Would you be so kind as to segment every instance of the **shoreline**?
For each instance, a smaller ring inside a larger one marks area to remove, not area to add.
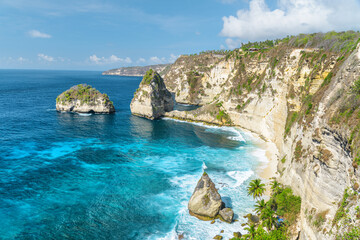
[[[196,121],[189,119],[179,119],[167,116],[164,119],[168,119],[190,123],[192,124],[197,123],[203,124],[205,128],[206,126],[223,127],[227,127],[234,128],[251,135],[254,145],[261,149],[265,150],[265,156],[267,161],[260,165],[256,170],[256,174],[262,179],[266,180],[265,184],[273,179],[271,178],[277,177],[278,173],[277,172],[278,159],[277,154],[278,151],[276,145],[272,142],[264,138],[263,136],[245,128],[238,126],[220,125],[203,121]],[[265,195],[270,195],[270,189],[267,185],[267,191]]]
[[[264,197],[270,197],[271,193],[271,187],[267,184],[272,181],[272,179],[277,177],[278,175],[277,169],[278,161],[277,153],[278,151],[276,145],[272,142],[266,139],[262,136],[258,134],[247,129],[241,128],[243,127],[233,126],[236,128],[251,135],[253,139],[253,144],[257,147],[261,149],[265,152],[266,162],[262,162],[256,170],[256,173],[261,180],[266,184],[266,190],[264,194]]]

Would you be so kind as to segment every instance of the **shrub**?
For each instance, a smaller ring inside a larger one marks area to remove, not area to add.
[[[332,72],[329,72],[327,76],[325,78],[321,86],[323,86],[328,85],[331,81],[333,74]]]
[[[302,143],[300,139],[296,144],[295,150],[294,152],[294,156],[296,161],[299,161],[302,156],[303,151],[302,150]]]
[[[333,226],[340,220],[344,217],[346,216],[345,207],[346,207],[348,203],[347,200],[349,196],[348,190],[346,189],[345,189],[342,201],[338,210],[337,211],[333,220]]]
[[[307,116],[309,114],[313,106],[313,104],[312,103],[308,103],[308,107],[305,113]]]
[[[287,124],[286,122],[285,135],[287,135],[290,131],[291,127],[296,120],[298,116],[298,112],[293,112],[289,114],[288,117]]]
[[[360,77],[358,80],[354,82],[354,83],[351,87],[351,92],[358,95],[359,93],[360,95]]]
[[[356,240],[360,239],[360,227],[355,227],[353,228],[347,232],[343,234],[339,235],[337,235],[336,239],[339,240]]]
[[[145,74],[143,78],[142,82],[146,84],[150,84],[151,80],[153,79],[153,75],[154,73],[153,69],[149,69]]]
[[[294,223],[298,214],[300,213],[301,203],[301,198],[298,196],[293,195],[291,188],[287,187],[279,190],[279,194],[275,195],[274,199],[277,207],[277,211],[276,209],[277,214],[281,216],[285,216],[285,217],[290,224]]]

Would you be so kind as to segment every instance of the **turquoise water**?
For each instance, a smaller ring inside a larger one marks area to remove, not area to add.
[[[251,210],[253,203],[252,199],[246,195],[246,187],[249,181],[256,177],[255,172],[262,165],[263,151],[254,145],[252,137],[233,128],[206,127],[200,124],[193,124],[167,119],[152,121],[130,115],[129,104],[141,78],[135,77],[101,76],[101,72],[0,70],[0,235],[2,239],[175,239],[181,234],[187,239],[210,239],[222,230],[226,230],[223,236],[232,236],[232,231],[242,231],[243,215]],[[213,225],[190,216],[187,211],[187,203],[204,168],[208,168],[206,170],[215,183],[225,203],[234,209],[238,222],[231,224],[217,222]],[[106,92],[114,103],[117,112],[113,115],[83,115],[55,112],[55,100],[57,95],[72,86],[80,83],[88,83],[102,92]],[[187,106],[178,106],[180,110]]]

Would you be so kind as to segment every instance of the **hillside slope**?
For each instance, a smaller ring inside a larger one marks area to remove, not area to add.
[[[350,31],[339,33],[331,32],[324,34],[301,35],[280,40],[245,45],[242,49],[224,52],[210,52],[189,56],[181,56],[164,76],[167,88],[174,93],[177,102],[200,105],[201,107],[193,111],[183,112],[175,111],[169,112],[166,116],[181,119],[199,121],[223,125],[239,126],[258,134],[273,144],[278,162],[278,180],[292,188],[295,194],[301,196],[302,202],[301,211],[297,225],[293,227],[293,235],[305,239],[335,239],[336,235],[344,234],[360,224],[357,205],[360,177],[358,166],[360,162],[360,66],[359,33]]]

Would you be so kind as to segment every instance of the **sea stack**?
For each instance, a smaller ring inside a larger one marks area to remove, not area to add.
[[[210,178],[206,172],[204,172],[197,184],[197,185],[192,195],[188,204],[189,213],[194,216],[202,220],[210,220],[216,218],[223,205],[222,200],[220,195],[215,187],[215,185]]]
[[[70,89],[60,94],[56,99],[56,110],[59,111],[71,112],[82,113],[88,113],[107,114],[114,113],[115,109],[112,101],[110,101],[108,95],[104,93],[104,95],[97,90],[89,85],[85,84],[80,84],[70,88]]]
[[[146,72],[138,88],[135,93],[130,105],[131,113],[138,116],[143,117],[154,120],[163,116],[165,112],[172,111],[174,106],[174,102],[171,93],[167,89],[161,76],[156,72],[151,69]]]

